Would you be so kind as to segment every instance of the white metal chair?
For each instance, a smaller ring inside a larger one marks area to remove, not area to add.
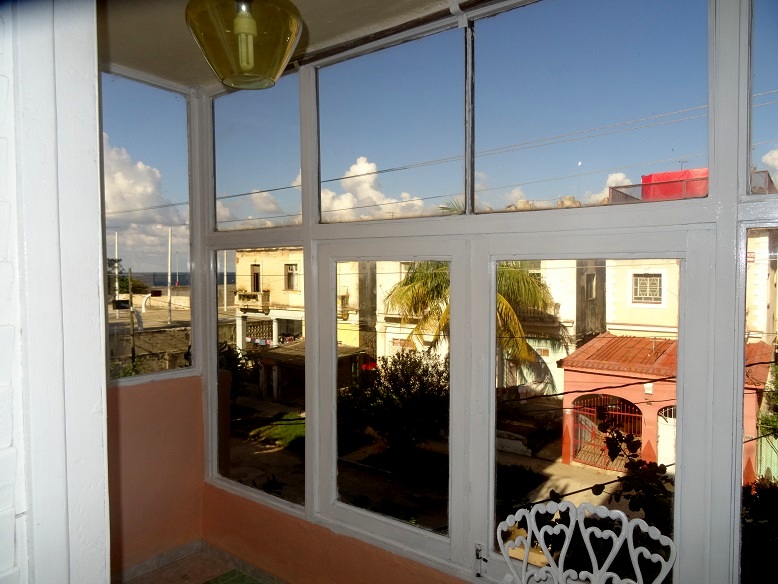
[[[540,503],[509,516],[497,527],[497,539],[510,571],[503,580],[503,584],[553,583],[557,584],[583,582],[594,584],[643,584],[646,570],[651,572],[652,584],[660,584],[673,567],[677,552],[672,540],[639,518],[628,519],[622,511],[585,503],[576,506],[566,501],[561,503]],[[633,573],[619,575],[613,572],[614,562],[625,543]],[[583,541],[588,560],[579,553],[576,568],[567,568],[566,563],[572,559],[567,555],[575,538],[577,549]],[[570,512],[564,522],[549,523],[558,512]],[[541,567],[530,564],[530,550],[540,558]],[[611,521],[606,529],[597,526],[598,519]],[[645,544],[650,544],[654,551],[648,549]]]

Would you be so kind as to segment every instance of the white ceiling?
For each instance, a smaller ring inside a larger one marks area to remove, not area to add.
[[[203,57],[185,23],[184,12],[188,0],[98,0],[98,24],[101,63],[104,70],[130,69],[184,86],[198,87],[214,85],[218,81]],[[304,25],[302,36],[292,60],[299,60],[302,56],[401,25],[425,16],[449,9],[450,0],[293,0],[301,14]]]

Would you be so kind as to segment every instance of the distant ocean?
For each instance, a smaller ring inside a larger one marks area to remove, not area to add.
[[[168,283],[168,276],[167,272],[133,272],[133,278],[141,281],[151,287],[166,287]],[[170,276],[171,280],[171,286],[187,287],[190,286],[191,280],[189,272],[181,272],[177,273],[173,272]],[[235,273],[227,272],[227,284],[235,285]],[[224,281],[224,273],[219,273],[217,277],[217,282],[221,285]]]

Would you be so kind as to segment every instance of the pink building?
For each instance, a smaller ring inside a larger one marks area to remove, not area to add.
[[[645,460],[670,465],[675,464],[675,444],[677,340],[614,335],[606,331],[558,363],[565,371],[562,461],[566,463],[576,462],[613,470],[622,470],[623,460],[610,461],[602,433],[598,431],[597,408],[606,408],[609,416],[616,418],[623,432],[640,437],[642,444],[640,455]],[[755,480],[756,441],[748,440],[757,436],[757,418],[774,349],[762,341],[746,344],[746,377],[744,381],[744,433],[745,437],[743,479],[744,485]]]

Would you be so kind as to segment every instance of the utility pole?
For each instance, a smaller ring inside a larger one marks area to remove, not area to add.
[[[168,274],[167,283],[168,305],[168,324],[171,324],[172,320],[172,311],[171,288],[171,266],[172,244],[172,228],[169,228],[168,247]]]
[[[115,263],[114,267],[115,277],[115,304],[116,314],[115,314],[117,321],[119,318],[119,310],[118,306],[119,296],[119,267],[118,244],[118,232],[115,232]]]
[[[135,371],[136,356],[135,333],[135,322],[133,306],[132,283],[132,270],[128,269],[128,281],[129,303],[130,329],[131,335],[131,360],[133,372]]]

